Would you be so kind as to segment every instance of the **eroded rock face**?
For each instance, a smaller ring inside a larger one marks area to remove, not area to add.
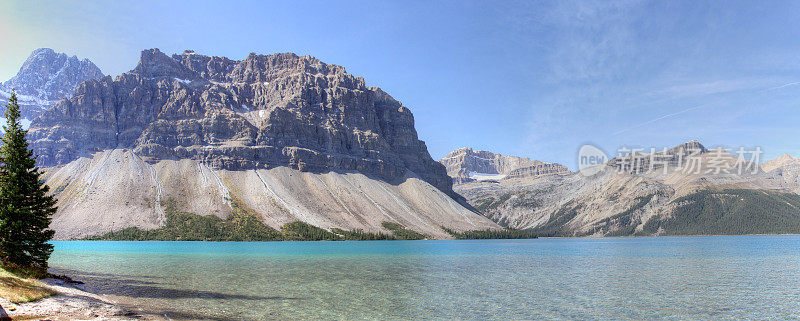
[[[538,177],[547,175],[562,174],[570,173],[567,167],[563,165],[555,163],[543,163],[537,164],[521,167],[511,170],[506,177],[509,178],[515,178]]]
[[[168,159],[192,159],[217,169],[233,170],[256,169],[286,166],[303,171],[356,171],[390,181],[400,179],[410,170],[425,181],[453,196],[451,181],[442,165],[431,158],[424,143],[417,138],[412,112],[379,88],[366,86],[362,78],[349,75],[342,66],[326,64],[313,57],[286,53],[267,55],[251,54],[243,61],[200,55],[190,51],[170,57],[155,49],[142,51],[140,63],[131,71],[114,78],[106,77],[81,83],[70,98],[61,100],[34,121],[28,134],[42,166],[60,165],[99,151],[118,148],[132,149],[136,154],[151,162]]]
[[[51,49],[42,48],[34,50],[24,63],[17,74],[12,78],[0,84],[0,102],[4,107],[10,95],[12,90],[16,90],[21,108],[23,118],[33,119],[60,99],[71,96],[78,84],[88,79],[98,79],[103,77],[101,70],[88,59],[79,60],[76,56],[70,57],[63,53],[57,53]]]
[[[284,167],[230,171],[213,169],[191,159],[165,160],[150,164],[129,150],[109,150],[96,154],[91,158],[80,158],[63,166],[48,168],[44,178],[58,201],[58,209],[50,226],[56,232],[55,239],[64,240],[102,234],[131,227],[148,230],[164,226],[169,214],[161,204],[171,199],[182,211],[202,215],[213,215],[225,219],[232,213],[232,200],[260,217],[263,223],[277,229],[290,222],[301,221],[326,229],[357,230],[388,233],[382,222],[394,222],[436,239],[450,238],[442,227],[458,231],[498,229],[496,224],[460,205],[451,197],[416,177],[410,177],[399,184],[392,184],[357,173],[318,173],[304,172]]]
[[[487,179],[498,179],[511,178],[534,177],[553,174],[565,174],[570,172],[567,167],[559,164],[551,163],[547,163],[537,160],[513,156],[508,156],[481,150],[474,150],[471,148],[461,148],[451,152],[439,161],[446,167],[447,173],[453,180],[455,184],[462,184],[478,180]]]

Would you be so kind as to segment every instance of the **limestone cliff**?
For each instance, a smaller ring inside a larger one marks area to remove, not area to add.
[[[286,53],[267,55],[251,54],[242,61],[202,55],[189,51],[169,57],[156,49],[142,51],[138,65],[132,70],[119,76],[86,81],[80,84],[70,98],[61,100],[32,123],[29,138],[42,166],[60,165],[110,149],[129,149],[148,162],[183,159],[195,160],[214,169],[235,170],[266,169],[284,166],[302,171],[319,172],[356,172],[397,184],[409,175],[418,177],[453,197],[452,183],[443,166],[431,158],[424,143],[418,139],[411,111],[379,88],[366,86],[364,79],[348,74],[343,67],[324,63],[313,57]]]

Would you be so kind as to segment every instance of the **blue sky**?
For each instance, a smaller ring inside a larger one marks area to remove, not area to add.
[[[419,134],[436,160],[453,149],[465,146],[562,163],[574,168],[577,150],[583,143],[594,143],[613,155],[620,146],[666,147],[697,138],[708,146],[761,146],[765,152],[762,160],[788,153],[800,155],[800,10],[799,1],[510,1],[490,2],[368,1],[206,2],[152,1],[121,2],[83,1],[5,1],[0,3],[0,80],[12,77],[31,50],[42,46],[93,60],[106,74],[117,75],[133,68],[142,49],[156,47],[169,54],[189,49],[205,54],[241,59],[249,53],[293,52],[313,55],[326,62],[345,66],[350,73],[364,77],[369,85],[381,87],[413,110]]]

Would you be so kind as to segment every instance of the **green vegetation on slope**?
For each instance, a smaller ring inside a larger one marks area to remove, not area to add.
[[[281,226],[281,231],[283,236],[283,240],[290,241],[331,241],[340,240],[340,237],[336,234],[326,230],[301,221],[295,221]]]
[[[377,233],[369,233],[358,230],[352,231],[346,231],[339,229],[326,230],[304,222],[297,221],[284,224],[279,231],[264,224],[256,213],[250,209],[242,202],[234,197],[231,201],[233,212],[226,220],[212,215],[205,216],[179,211],[175,202],[171,199],[164,202],[166,219],[166,223],[163,227],[152,230],[144,230],[133,227],[85,238],[87,240],[145,241],[153,240],[164,241],[329,241],[354,240],[415,240],[426,239],[424,235],[409,229],[397,223],[383,222],[383,227],[391,231],[391,234]]]
[[[426,238],[426,236],[412,230],[406,228],[400,224],[396,223],[388,222],[383,222],[382,225],[385,228],[393,232],[393,236],[394,236],[396,240],[421,240]]]
[[[339,240],[356,241],[383,240],[396,240],[394,235],[382,233],[375,233],[365,232],[361,230],[354,230],[346,231],[338,228],[334,228],[330,230],[341,238]]]
[[[532,230],[527,229],[521,230],[508,228],[500,230],[477,230],[461,232],[457,232],[447,228],[443,227],[441,228],[452,236],[457,239],[533,239],[538,238],[537,234]]]
[[[341,240],[420,240],[428,238],[425,235],[409,229],[398,223],[387,222],[383,222],[382,225],[386,229],[391,231],[391,234],[379,233],[371,233],[358,230],[347,231],[335,228],[331,231],[338,235]]]
[[[87,240],[119,240],[140,241],[147,240],[170,241],[261,241],[282,240],[283,236],[280,232],[262,223],[259,217],[244,207],[236,200],[232,200],[234,210],[228,218],[224,220],[213,215],[202,216],[178,210],[174,200],[170,199],[164,202],[165,207],[166,223],[163,227],[152,230],[144,230],[134,227],[127,228],[97,236],[88,237]]]
[[[14,303],[22,303],[29,302],[52,296],[58,294],[56,292],[40,281],[20,276],[12,273],[0,268],[0,297],[8,300]]]
[[[731,235],[744,234],[791,234],[800,233],[800,195],[772,191],[736,189],[718,190],[704,190],[679,198],[672,202],[678,206],[673,212],[671,217],[663,218],[653,218],[644,225],[644,232],[652,234],[660,230],[662,235],[692,235],[725,234]]]

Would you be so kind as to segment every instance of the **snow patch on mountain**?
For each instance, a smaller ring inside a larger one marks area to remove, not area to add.
[[[469,174],[469,178],[478,181],[495,180],[499,180],[504,178],[508,175],[504,174],[491,174],[474,172],[470,172]]]
[[[56,52],[51,49],[42,48],[33,51],[15,76],[4,82],[0,83],[0,105],[4,106],[13,91],[15,91],[20,105],[23,117],[33,119],[62,98],[69,98],[79,84],[84,81],[104,77],[99,68],[87,59],[80,60],[75,56],[69,56],[65,54]]]

